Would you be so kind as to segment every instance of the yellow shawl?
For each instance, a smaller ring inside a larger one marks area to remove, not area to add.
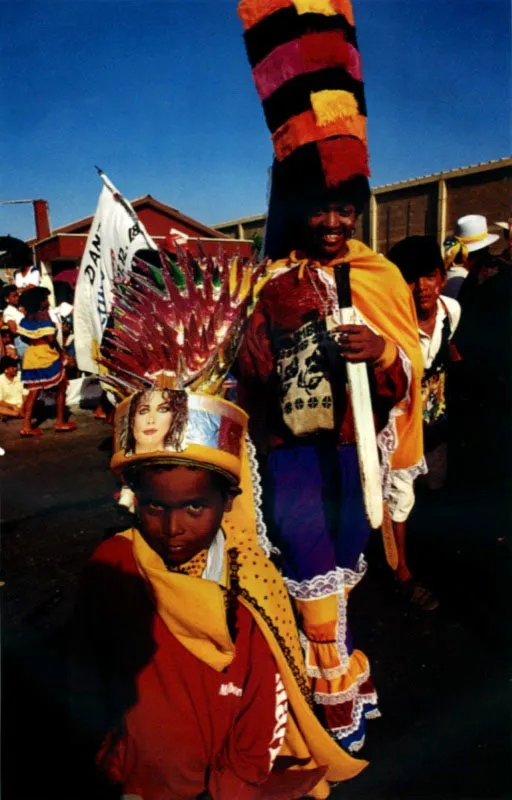
[[[348,240],[348,253],[342,258],[336,259],[326,265],[306,259],[302,259],[294,252],[289,258],[273,262],[269,267],[266,275],[257,288],[259,293],[266,282],[282,273],[284,269],[299,268],[299,276],[303,275],[306,264],[324,271],[334,278],[334,265],[348,261],[351,265],[350,280],[353,303],[372,328],[402,349],[410,360],[412,372],[409,397],[399,405],[395,418],[397,438],[396,446],[390,460],[390,467],[395,470],[415,468],[423,458],[423,450],[421,380],[423,373],[423,362],[419,344],[418,323],[412,294],[396,266],[358,240]]]

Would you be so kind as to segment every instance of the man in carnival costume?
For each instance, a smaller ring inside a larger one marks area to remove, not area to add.
[[[208,797],[221,800],[292,799],[306,796],[326,798],[330,783],[355,777],[366,765],[345,753],[323,730],[311,708],[310,691],[292,610],[284,583],[264,552],[269,549],[258,505],[259,486],[245,412],[220,396],[221,384],[231,364],[251,304],[254,281],[259,272],[225,260],[212,261],[181,256],[176,264],[162,255],[162,269],[139,262],[128,283],[116,287],[112,327],[105,337],[103,363],[110,370],[105,382],[126,396],[116,408],[113,466],[133,488],[137,502],[138,526],[115,536],[96,549],[85,575],[76,615],[77,632],[73,674],[74,694],[84,705],[76,710],[76,722],[85,735],[97,739],[97,765],[131,798],[150,800]]]
[[[377,494],[382,494],[375,440],[377,430],[384,498],[388,489],[390,469],[407,473],[411,479],[424,470],[420,386],[422,367],[414,305],[409,289],[395,266],[352,237],[357,217],[369,197],[364,86],[350,0],[242,0],[239,6],[247,51],[276,153],[267,231],[267,252],[274,260],[259,288],[259,298],[240,351],[236,369],[242,388],[264,465],[263,493],[270,538],[281,552],[285,582],[295,602],[306,653],[306,666],[318,715],[332,735],[350,752],[359,749],[364,741],[365,718],[379,715],[367,657],[353,647],[347,628],[347,598],[366,570],[363,552],[370,533],[361,484],[367,485],[366,456],[356,425],[361,403],[352,388],[352,402],[345,386],[355,364],[367,364],[370,392],[363,432],[372,428]],[[347,304],[352,324],[340,324],[339,264],[349,273],[351,296]]]

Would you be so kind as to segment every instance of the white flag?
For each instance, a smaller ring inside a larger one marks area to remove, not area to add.
[[[74,331],[77,363],[79,370],[98,374],[99,370],[96,360],[103,333],[106,327],[112,304],[113,281],[131,268],[131,262],[136,251],[142,249],[158,249],[130,204],[117,190],[104,174],[100,173],[104,183],[81,262],[74,300]]]

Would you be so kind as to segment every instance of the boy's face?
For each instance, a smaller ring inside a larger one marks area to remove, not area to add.
[[[428,274],[419,276],[416,280],[408,284],[413,294],[415,304],[417,312],[420,315],[433,310],[441,293],[443,287],[446,283],[446,277],[442,275],[440,270],[437,268]]]
[[[148,544],[162,559],[168,567],[181,565],[187,562],[199,552],[209,547],[218,531],[225,510],[230,510],[232,502],[231,496],[224,496],[217,487],[214,477],[210,471],[203,469],[192,469],[182,466],[169,469],[142,469],[137,495],[141,533]]]
[[[16,306],[19,304],[19,297],[18,293],[16,289],[14,289],[7,295],[6,300],[7,304],[13,305]]]
[[[12,380],[16,377],[17,373],[17,367],[15,366],[9,366],[5,368],[4,373],[10,380]]]

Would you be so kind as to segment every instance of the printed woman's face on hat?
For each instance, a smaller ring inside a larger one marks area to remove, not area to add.
[[[133,435],[135,442],[135,454],[141,454],[164,450],[165,446],[165,439],[169,431],[173,417],[172,404],[168,394],[158,390],[143,393],[138,399],[133,420]]]

